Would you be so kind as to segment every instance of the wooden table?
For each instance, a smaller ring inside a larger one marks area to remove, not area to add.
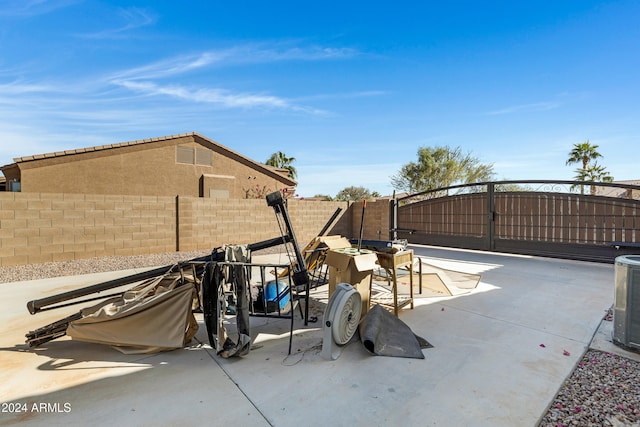
[[[413,276],[414,254],[414,250],[405,250],[394,253],[377,252],[378,262],[380,266],[387,274],[392,287],[393,299],[393,304],[394,314],[398,317],[399,309],[410,303],[410,308],[414,309],[413,284]],[[397,269],[407,267],[409,268],[409,276],[410,298],[402,303],[401,305],[398,304],[397,283]]]

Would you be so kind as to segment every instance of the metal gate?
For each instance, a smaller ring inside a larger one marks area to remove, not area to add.
[[[611,262],[618,255],[640,252],[640,186],[608,183],[530,180],[526,181],[505,181],[453,186],[415,194],[396,200],[394,204],[394,221],[397,237],[406,239],[411,243],[585,260]]]

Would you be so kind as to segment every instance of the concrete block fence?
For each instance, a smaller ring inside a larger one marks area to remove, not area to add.
[[[0,197],[0,266],[20,265],[104,256],[137,255],[178,251],[209,250],[224,244],[245,244],[281,236],[273,209],[267,206],[265,200],[249,199],[216,199],[178,196],[172,197],[1,192]],[[338,234],[355,239],[359,233],[362,203],[312,201],[293,199],[288,201],[288,211],[299,243],[303,247],[318,234],[337,208],[343,209],[327,234]],[[388,240],[390,202],[386,199],[367,203],[363,238]]]

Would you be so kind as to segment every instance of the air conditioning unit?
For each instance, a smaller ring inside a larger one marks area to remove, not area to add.
[[[640,349],[640,255],[626,255],[615,258],[615,289],[614,312],[613,342],[616,344],[636,349]]]

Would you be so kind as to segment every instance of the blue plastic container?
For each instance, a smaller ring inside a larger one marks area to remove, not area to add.
[[[264,295],[267,307],[267,311],[270,312],[277,311],[278,303],[281,311],[283,310],[290,301],[289,287],[287,283],[280,281],[275,281],[275,280],[266,283],[264,287]]]

